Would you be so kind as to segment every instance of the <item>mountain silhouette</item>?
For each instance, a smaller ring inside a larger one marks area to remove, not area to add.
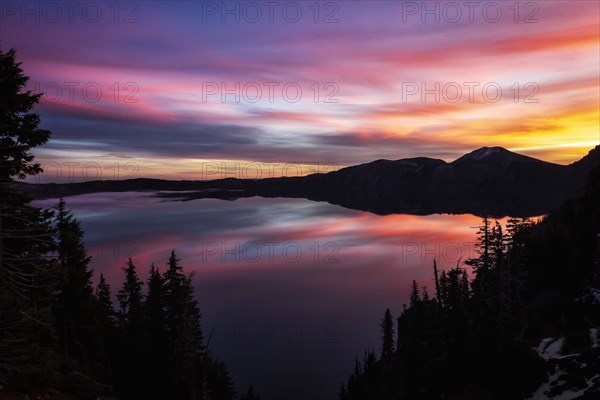
[[[570,165],[559,165],[512,152],[501,147],[483,147],[467,154],[450,163],[437,159],[422,157],[393,160],[380,160],[344,168],[325,174],[316,174],[300,177],[288,177],[261,179],[239,179],[231,178],[209,181],[173,181],[153,179],[135,179],[119,181],[96,181],[66,184],[19,184],[36,198],[45,198],[98,192],[123,191],[170,191],[175,193],[160,193],[162,197],[184,200],[215,198],[230,200],[251,196],[301,198],[327,202],[349,208],[373,212],[377,214],[406,213],[423,215],[437,213],[466,213],[496,217],[541,215],[553,210],[566,200],[580,194],[591,169],[600,164],[600,146],[596,146],[582,159]]]
[[[567,199],[579,194],[591,169],[600,164],[600,145],[578,162],[567,166],[547,162],[508,151],[500,147],[485,147],[474,151],[450,163],[441,160],[426,158],[414,158],[391,161],[381,160],[342,169],[323,175],[313,175],[301,178],[282,178],[256,181],[256,194],[267,197],[290,196],[330,202],[350,208],[370,211],[378,214],[401,213],[421,214],[442,213],[467,213],[492,216],[527,216],[544,214],[554,209]]]
[[[512,152],[502,147],[482,147],[455,160],[452,164],[456,165],[465,164],[484,163],[493,164],[507,164],[515,162],[547,163],[544,161]]]

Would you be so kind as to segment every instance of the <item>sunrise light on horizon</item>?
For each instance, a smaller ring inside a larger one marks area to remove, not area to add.
[[[376,160],[424,156],[451,161],[481,146],[499,146],[550,162],[569,165],[600,143],[599,26],[600,4],[594,1],[558,2],[391,2],[351,1],[323,2],[208,2],[199,1],[79,2],[3,2],[0,17],[0,49],[14,48],[30,77],[29,89],[45,93],[37,110],[42,117],[42,127],[54,132],[48,146],[34,152],[41,165],[98,163],[105,172],[101,177],[111,179],[110,165],[136,163],[136,176],[178,179],[201,179],[217,163],[235,171],[236,163],[263,165],[262,176],[250,172],[247,177],[303,175]]]

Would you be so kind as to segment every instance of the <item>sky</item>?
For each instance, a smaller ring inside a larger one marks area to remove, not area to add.
[[[179,179],[252,178],[309,174],[374,160],[426,156],[451,161],[481,146],[501,146],[527,155],[562,164],[573,163],[600,142],[600,4],[596,1],[399,2],[395,1],[184,1],[85,1],[71,2],[1,1],[0,6],[0,50],[14,48],[30,81],[27,88],[45,94],[36,110],[42,116],[42,126],[54,133],[48,145],[34,152],[46,171],[37,181],[108,179],[147,177]]]

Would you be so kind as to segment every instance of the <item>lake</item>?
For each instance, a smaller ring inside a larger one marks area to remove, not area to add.
[[[67,205],[81,222],[96,284],[101,272],[111,284],[113,299],[123,280],[122,268],[129,257],[133,259],[141,278],[145,280],[152,262],[163,271],[173,248],[186,272],[193,272],[196,295],[202,311],[205,340],[210,337],[209,351],[223,360],[229,368],[239,392],[245,392],[251,384],[264,400],[318,400],[335,399],[340,385],[352,371],[355,357],[371,347],[379,352],[379,321],[388,306],[396,318],[407,300],[413,278],[434,295],[433,262],[435,257],[439,269],[450,269],[461,260],[475,256],[474,241],[481,218],[471,215],[377,215],[304,199],[278,199],[250,198],[233,201],[206,199],[185,202],[165,200],[147,192],[99,193],[66,198]],[[57,203],[56,198],[34,202],[37,206],[52,207]]]

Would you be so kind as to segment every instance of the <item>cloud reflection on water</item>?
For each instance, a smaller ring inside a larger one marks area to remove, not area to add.
[[[474,255],[473,241],[480,218],[469,215],[394,215],[382,216],[302,199],[276,199],[248,198],[231,202],[213,199],[185,202],[165,202],[150,193],[98,193],[67,198],[67,204],[81,222],[92,261],[95,281],[102,272],[111,285],[114,296],[123,280],[121,268],[131,255],[143,280],[152,261],[164,271],[170,250],[174,248],[186,271],[195,273],[194,283],[202,311],[206,338],[212,333],[210,350],[225,360],[241,392],[251,384],[266,398],[305,399],[333,398],[355,357],[369,346],[379,349],[378,321],[387,306],[397,316],[408,297],[410,282],[415,279],[433,294],[432,263],[435,256],[441,269],[453,267],[459,259]],[[57,199],[35,202],[44,207],[54,206]]]

